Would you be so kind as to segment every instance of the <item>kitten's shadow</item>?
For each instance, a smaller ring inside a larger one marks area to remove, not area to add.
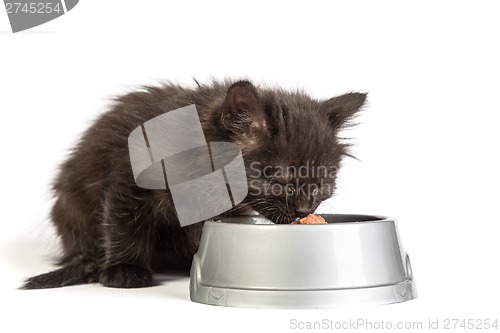
[[[156,273],[154,274],[154,278],[155,282],[159,285],[161,285],[165,284],[169,282],[176,281],[183,279],[189,278],[190,277],[189,273],[183,272],[173,272],[171,273]]]
[[[177,272],[173,273],[167,273],[155,274],[154,277],[155,281],[158,285],[152,288],[161,289],[161,294],[168,297],[190,302],[189,289],[189,274],[185,272]]]

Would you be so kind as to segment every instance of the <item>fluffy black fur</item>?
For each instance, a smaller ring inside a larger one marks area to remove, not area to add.
[[[187,88],[169,84],[159,87],[148,87],[118,98],[112,108],[97,119],[85,133],[62,167],[53,187],[56,200],[51,213],[51,218],[61,239],[64,253],[60,269],[28,279],[22,288],[29,289],[60,287],[75,284],[99,282],[108,287],[131,288],[154,286],[153,272],[175,269],[189,270],[192,258],[197,249],[203,222],[180,228],[169,190],[145,190],[136,185],[133,178],[128,150],[128,137],[131,131],[148,120],[166,112],[191,104],[196,105],[207,141],[228,141],[238,144],[242,151],[248,178],[249,193],[245,200],[225,215],[242,215],[257,212],[278,223],[289,223],[314,211],[321,202],[334,194],[336,173],[342,158],[348,154],[346,144],[339,139],[339,132],[365,103],[366,94],[351,93],[321,101],[314,99],[299,91],[292,92],[255,86],[247,80],[233,82],[227,81]]]

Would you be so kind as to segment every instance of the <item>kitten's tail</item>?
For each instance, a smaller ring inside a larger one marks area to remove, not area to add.
[[[21,289],[37,289],[54,288],[72,285],[98,282],[99,278],[99,268],[98,261],[94,258],[79,256],[73,258],[69,261],[65,261],[66,263],[60,268],[54,271],[28,278],[20,288]]]

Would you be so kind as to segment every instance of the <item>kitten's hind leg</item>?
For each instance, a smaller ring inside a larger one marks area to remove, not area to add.
[[[133,197],[127,198],[122,195],[118,196],[108,193],[106,200],[104,215],[102,226],[104,254],[104,261],[99,282],[108,287],[121,288],[139,288],[153,286],[155,284],[150,266],[152,249],[154,246],[154,227],[152,219],[147,219],[146,216],[142,216],[140,210],[134,210],[133,207],[137,207],[137,202],[135,202]]]

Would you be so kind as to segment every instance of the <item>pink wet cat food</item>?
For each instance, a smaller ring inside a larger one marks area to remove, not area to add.
[[[327,223],[323,217],[318,215],[310,214],[309,215],[303,218],[293,222],[290,224],[327,224]]]

